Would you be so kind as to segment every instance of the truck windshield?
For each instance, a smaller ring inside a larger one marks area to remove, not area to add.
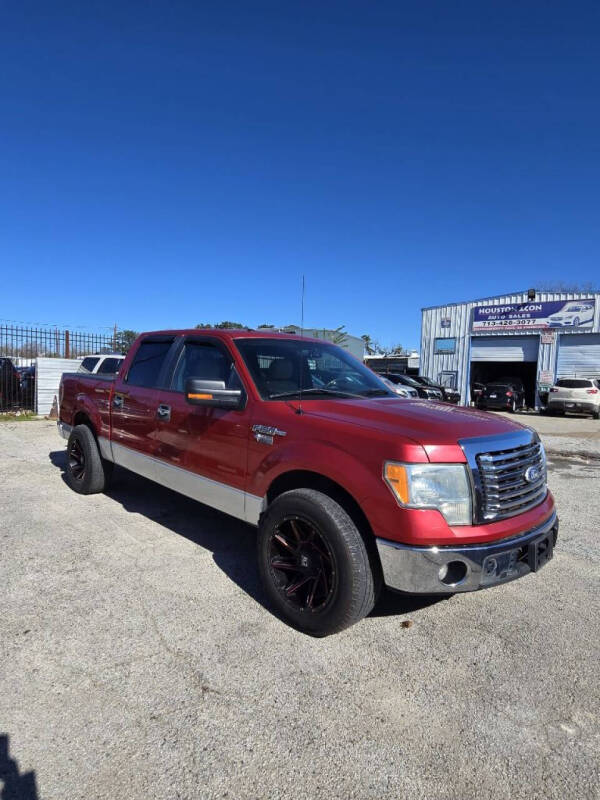
[[[265,400],[297,398],[300,394],[315,397],[321,396],[358,397],[396,396],[379,379],[373,372],[340,348],[332,344],[297,340],[242,338],[235,341],[260,395]]]

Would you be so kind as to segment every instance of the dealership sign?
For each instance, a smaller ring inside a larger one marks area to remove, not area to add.
[[[479,331],[522,330],[531,329],[574,328],[592,328],[595,314],[595,299],[542,302],[530,301],[518,304],[478,306],[473,309],[472,329]]]

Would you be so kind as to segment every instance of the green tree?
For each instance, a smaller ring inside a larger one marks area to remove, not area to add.
[[[271,329],[271,330],[275,328],[275,326],[271,324],[262,324],[258,326],[258,329]]]
[[[244,329],[247,327],[243,323],[231,321],[223,321],[215,324],[211,323],[200,323],[196,325],[196,329],[210,328],[221,329]]]
[[[228,321],[223,321],[215,325],[216,328],[221,329],[243,329],[248,327],[242,323],[238,322]]]
[[[115,337],[115,350],[123,354],[126,354],[139,334],[132,330],[127,329],[123,330],[118,330]]]

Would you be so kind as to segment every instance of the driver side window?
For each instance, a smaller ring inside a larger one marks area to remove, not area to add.
[[[185,343],[172,379],[170,388],[175,391],[184,392],[186,381],[190,378],[211,381],[223,381],[226,389],[234,389],[243,388],[232,361],[219,347],[212,343],[204,341],[187,341]]]

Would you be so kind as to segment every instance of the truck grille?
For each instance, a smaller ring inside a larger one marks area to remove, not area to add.
[[[541,443],[537,440],[530,443],[502,450],[480,453],[476,455],[481,487],[481,504],[480,513],[484,521],[489,521],[517,515],[542,502],[547,493],[545,456]]]

